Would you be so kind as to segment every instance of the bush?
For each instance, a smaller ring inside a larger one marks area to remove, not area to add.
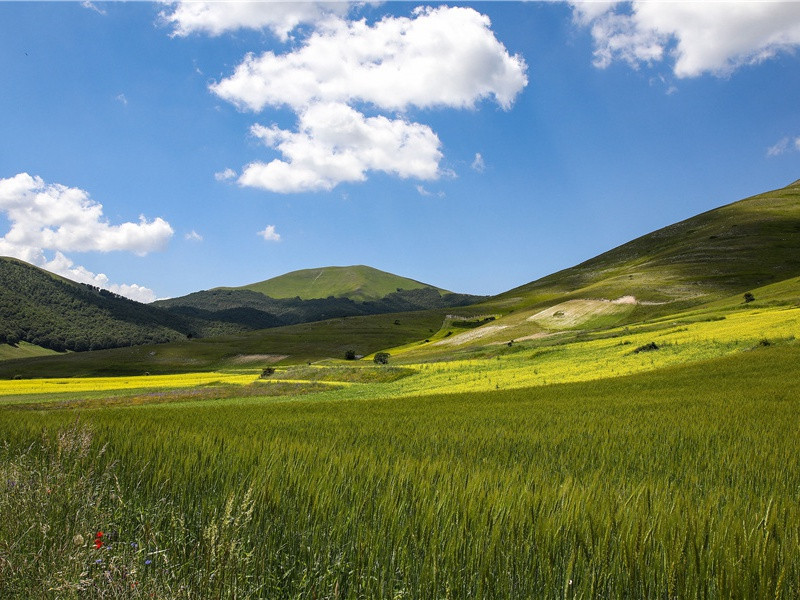
[[[382,365],[388,364],[390,356],[390,354],[386,352],[379,352],[375,354],[373,359],[374,363]]]
[[[275,373],[275,368],[273,367],[267,367],[262,370],[260,377],[262,379],[269,377]]]
[[[345,360],[355,360],[356,358],[356,354],[354,350],[347,350],[345,353]]]
[[[752,293],[748,292],[746,293],[745,293],[743,297],[745,303],[749,303],[754,301],[755,299],[754,295]]]
[[[635,349],[632,353],[637,354],[643,352],[655,351],[660,349],[658,345],[654,342],[649,342],[651,343],[646,344]]]

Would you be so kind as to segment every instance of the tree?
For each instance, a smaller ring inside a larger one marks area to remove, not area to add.
[[[382,365],[388,364],[390,356],[390,354],[386,352],[379,352],[375,354],[373,359],[374,363]]]
[[[356,358],[356,354],[354,350],[347,350],[345,353],[345,360],[355,360]]]
[[[749,292],[748,292],[744,294],[744,302],[747,303],[751,302],[755,300],[755,298],[753,294]]]

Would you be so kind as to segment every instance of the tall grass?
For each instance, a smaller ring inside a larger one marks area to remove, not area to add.
[[[140,587],[123,592],[167,598],[793,598],[800,594],[800,380],[795,370],[800,350],[787,346],[628,378],[506,391],[381,400],[275,402],[263,399],[84,411],[80,418],[92,428],[94,439],[80,459],[53,462],[53,432],[69,424],[75,412],[0,410],[0,431],[6,441],[0,485],[7,485],[8,473],[36,473],[53,463],[53,474],[66,470],[65,498],[52,501],[40,491],[26,504],[3,507],[2,514],[21,515],[9,526],[4,515],[0,549],[0,597],[82,597],[120,580],[122,569],[98,576],[88,592],[77,591],[93,547],[72,550],[76,533],[89,539],[96,527],[115,528],[126,549],[118,563],[136,572]],[[44,548],[39,568],[12,566],[33,565],[37,541]],[[43,525],[49,525],[47,541],[38,538]]]

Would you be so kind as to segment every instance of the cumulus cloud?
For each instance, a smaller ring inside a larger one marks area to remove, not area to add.
[[[269,225],[263,230],[256,233],[266,241],[271,242],[280,242],[281,238],[280,234],[276,232],[274,225]]]
[[[277,149],[285,160],[276,159],[268,163],[254,162],[245,167],[238,181],[241,185],[261,188],[282,193],[323,190],[329,190],[341,182],[364,181],[367,171],[381,171],[405,178],[434,179],[438,174],[438,165],[441,155],[439,139],[429,127],[399,119],[390,119],[384,116],[368,117],[344,104],[328,103],[313,105],[300,114],[298,131],[286,131],[274,126],[253,125],[251,133],[269,147]]]
[[[89,283],[141,301],[152,301],[155,297],[149,289],[138,285],[112,284],[106,275],[93,273],[69,259],[63,252],[112,251],[131,251],[141,256],[163,248],[174,233],[171,226],[161,218],[149,221],[142,215],[138,223],[128,222],[113,226],[104,218],[102,205],[92,200],[84,190],[44,182],[41,178],[23,172],[13,177],[0,180],[0,211],[4,213],[11,227],[0,240],[0,255],[12,256],[79,282]],[[52,258],[46,257],[46,251],[53,252]]]
[[[227,168],[222,171],[214,173],[214,176],[217,181],[227,181],[236,178],[236,173],[232,168]]]
[[[484,159],[480,153],[476,153],[472,163],[471,164],[471,168],[476,171],[482,173],[486,167]]]
[[[242,109],[258,112],[268,107],[291,107],[299,119],[294,131],[256,124],[250,132],[283,157],[269,162],[253,162],[244,167],[237,183],[283,193],[333,189],[338,183],[364,181],[370,171],[386,172],[402,178],[434,179],[444,174],[438,167],[442,157],[440,138],[426,125],[412,122],[395,114],[413,107],[474,108],[478,102],[489,99],[508,110],[527,82],[526,64],[519,55],[512,56],[492,33],[490,19],[469,7],[417,8],[411,17],[387,17],[370,26],[365,20],[349,21],[339,18],[323,21],[297,48],[286,53],[248,54],[232,75],[210,86],[212,92]]]
[[[694,77],[707,73],[724,76],[742,66],[759,63],[800,45],[800,2],[732,2],[688,2],[635,0],[631,2],[602,3],[572,2],[575,22],[590,27],[595,42],[594,61],[597,66],[604,67],[619,59],[635,67],[667,60],[674,61],[673,72],[679,78]]]
[[[479,99],[492,98],[503,108],[509,108],[527,82],[525,62],[519,55],[511,56],[493,34],[489,18],[470,8],[461,7],[417,8],[412,18],[387,17],[373,25],[360,21],[333,20],[325,22],[297,50],[284,54],[266,52],[259,56],[249,53],[231,76],[211,86],[214,93],[242,108],[258,112],[267,106],[305,107],[314,102],[366,102],[383,109],[402,110],[410,106],[425,107],[441,106],[462,108],[473,107]]]
[[[172,36],[184,37],[194,33],[218,36],[224,33],[242,29],[268,29],[281,39],[286,40],[294,29],[301,24],[312,24],[325,19],[332,15],[345,15],[349,9],[348,2],[288,2],[284,0],[264,1],[266,0],[241,2],[185,1],[174,3],[160,14],[162,21],[173,29]]]

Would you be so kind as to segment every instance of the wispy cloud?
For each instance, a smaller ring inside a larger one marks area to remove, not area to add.
[[[227,168],[222,171],[214,173],[214,176],[217,181],[227,181],[236,178],[237,174],[232,168]]]
[[[128,104],[128,100],[125,95],[124,93],[120,93],[115,97],[115,101],[116,100],[125,106],[129,105]]]
[[[793,151],[800,151],[800,136],[793,138],[786,136],[767,149],[767,157],[775,157]]]
[[[198,233],[194,230],[193,230],[189,232],[184,236],[187,241],[200,242],[204,240],[203,236]]]
[[[474,159],[471,164],[471,168],[476,171],[480,173],[484,172],[486,167],[485,162],[481,154],[482,153],[476,153]]]
[[[80,3],[83,7],[94,11],[101,15],[106,15],[107,13],[105,10],[99,7],[93,2],[89,0],[84,0]]]

